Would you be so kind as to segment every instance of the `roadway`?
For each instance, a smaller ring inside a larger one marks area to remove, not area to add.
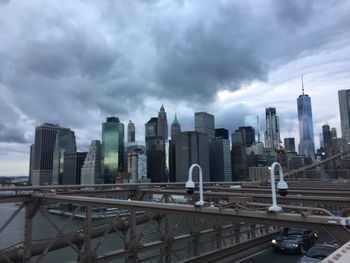
[[[270,246],[270,248],[262,250],[239,261],[236,261],[236,263],[267,263],[265,262],[272,263],[281,263],[279,262],[288,263],[295,263],[299,260],[298,259],[302,257],[302,255],[298,254],[289,254],[277,253],[273,252],[272,248]],[[333,239],[328,235],[324,232],[320,232],[320,236],[317,243],[321,243],[333,241]]]

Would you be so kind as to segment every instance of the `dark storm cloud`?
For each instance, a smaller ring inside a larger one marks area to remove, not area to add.
[[[85,128],[87,121],[100,122],[108,115],[120,115],[128,119],[136,109],[145,113],[145,122],[150,115],[145,107],[149,98],[186,103],[194,108],[214,102],[217,92],[223,88],[233,91],[256,80],[266,81],[270,71],[307,54],[318,54],[326,45],[329,49],[338,38],[348,38],[349,6],[345,2],[309,1],[214,1],[120,1],[28,2],[21,4],[11,1],[0,1],[9,4],[0,6],[0,63],[0,79],[12,101],[12,106],[36,124],[43,122],[56,122],[74,128]],[[230,127],[246,114],[241,111],[237,114],[229,110],[216,118],[219,125]],[[15,124],[4,128],[3,140],[9,140],[9,131],[13,131]],[[235,120],[226,122],[226,114]],[[22,136],[15,136],[19,142]]]

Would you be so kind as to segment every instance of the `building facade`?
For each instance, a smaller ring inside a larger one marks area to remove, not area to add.
[[[176,182],[184,182],[188,180],[188,172],[191,165],[195,163],[201,166],[203,175],[203,181],[209,181],[210,175],[209,153],[209,149],[208,134],[192,131],[186,131],[179,134],[176,140],[175,150],[176,166]],[[195,177],[194,180],[199,180],[196,178],[198,175],[198,170],[194,169],[193,173]]]
[[[298,113],[299,127],[300,142],[299,147],[299,153],[304,155],[309,158],[313,160],[315,159],[314,133],[313,130],[313,122],[311,104],[311,99],[308,95],[304,93],[298,97],[297,100]]]
[[[90,145],[89,151],[86,156],[83,166],[81,170],[81,184],[98,184],[103,183],[103,178],[101,175],[101,165],[102,161],[101,154],[101,142],[98,140],[93,140]]]
[[[285,138],[284,141],[284,147],[287,152],[296,152],[295,145],[295,139],[293,138]]]
[[[255,142],[260,142],[260,135],[259,120],[259,116],[245,116],[244,119],[244,125],[246,126],[250,126],[254,128],[255,134]]]
[[[64,154],[67,153],[71,153],[76,152],[76,145],[75,136],[74,132],[69,129],[59,129],[56,135],[56,139],[55,143],[53,161],[53,169],[52,184],[62,184],[62,180],[64,163]]]
[[[81,172],[87,153],[88,152],[73,152],[69,153],[65,153],[64,156],[64,163],[62,180],[62,184],[65,185],[80,185],[81,183]]]
[[[248,180],[248,166],[246,150],[246,145],[244,139],[244,135],[238,130],[234,131],[231,136],[232,140],[231,161],[232,167],[232,180],[235,181]]]
[[[271,150],[275,150],[279,148],[280,138],[280,134],[279,119],[277,115],[276,114],[276,108],[275,108],[269,107],[271,108],[266,108],[266,121],[265,142],[265,146],[266,148]]]
[[[346,89],[348,90],[339,90],[338,93],[339,105],[340,111],[340,115],[341,127],[342,137],[346,142],[346,143],[350,142],[350,89]]]
[[[135,126],[134,124],[130,119],[127,127],[128,140],[127,141],[128,143],[133,142],[135,142]]]
[[[167,116],[164,108],[163,105],[162,105],[158,114],[157,125],[157,136],[161,138],[162,138],[167,141],[168,139],[168,129]]]
[[[209,134],[208,135],[209,140],[214,139],[215,137],[215,126],[214,115],[210,114],[206,112],[196,112],[195,115],[195,131],[197,132]]]
[[[222,182],[223,181],[231,181],[232,179],[231,153],[230,148],[230,140],[226,139],[215,139],[210,141],[209,142],[209,149],[210,171],[210,181]]]
[[[32,185],[38,185],[53,184],[54,157],[56,140],[57,140],[57,135],[59,132],[64,133],[71,133],[74,138],[73,147],[75,151],[75,140],[74,133],[71,132],[70,129],[61,127],[57,124],[44,123],[43,125],[36,127],[35,132],[34,155],[34,162],[32,172]],[[56,165],[58,160],[55,157]],[[62,155],[59,157],[62,158]]]
[[[119,118],[115,117],[108,117],[105,123],[102,124],[102,172],[104,180],[104,183],[115,183],[116,177],[118,172],[124,170],[124,124],[119,121]]]

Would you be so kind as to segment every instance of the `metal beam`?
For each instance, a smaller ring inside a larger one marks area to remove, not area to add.
[[[311,215],[288,213],[269,213],[265,211],[240,210],[228,209],[223,209],[216,207],[197,207],[189,205],[149,202],[133,201],[117,200],[98,198],[54,195],[41,195],[37,194],[35,196],[45,201],[66,202],[75,203],[85,205],[92,205],[108,207],[114,207],[136,211],[148,211],[158,213],[182,214],[195,217],[220,218],[242,222],[266,224],[284,226],[290,226],[302,228],[314,228],[318,229],[327,228],[339,243],[346,243],[350,238],[350,233],[344,226],[344,218],[340,217],[334,217],[315,215]]]

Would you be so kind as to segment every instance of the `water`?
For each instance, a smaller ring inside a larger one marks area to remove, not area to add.
[[[5,229],[0,235],[0,250],[23,242],[25,221],[24,220],[24,208],[19,213]],[[213,222],[210,220],[177,216],[171,216],[169,219],[169,224],[173,229],[174,235],[187,234],[195,225],[201,229],[209,228]],[[33,219],[33,240],[38,241],[52,238],[56,236],[57,232],[50,222],[46,219],[42,213],[38,211]],[[153,220],[150,222],[137,226],[137,236],[141,243],[147,243],[151,241],[160,240],[160,233],[156,222]],[[60,262],[73,261],[77,259],[77,254],[72,247],[68,247],[51,252],[46,255],[41,262],[59,263]],[[99,254],[115,250],[124,249],[123,236],[120,230],[118,233],[109,234],[104,239],[97,251]],[[0,225],[2,225],[5,221],[15,210],[19,208],[19,205],[6,203],[7,204],[0,204]],[[185,248],[173,255],[173,262],[176,262],[178,258],[185,258],[189,256],[188,241],[174,244],[174,248]],[[73,219],[70,225],[62,232],[67,233],[80,229],[84,226],[84,221],[79,219]],[[69,217],[53,215],[48,215],[57,227],[61,228]],[[142,258],[159,254],[159,249],[155,249],[157,250],[137,255]],[[200,250],[204,250],[211,249],[211,244],[203,245]],[[101,220],[92,221],[93,226],[106,222]],[[99,239],[93,239],[93,248],[97,243]],[[164,219],[161,224],[161,231],[164,231]],[[211,238],[203,238],[200,240],[205,241],[211,240]],[[158,262],[158,258],[148,261],[149,262]]]
[[[196,227],[200,230],[211,228],[215,222],[209,219],[178,216],[169,216],[169,226],[171,226],[174,236],[190,233],[190,230]],[[18,214],[0,235],[0,250],[17,244],[23,242],[24,236],[24,208]],[[142,244],[157,240],[161,240],[161,235],[164,234],[165,225],[164,220],[161,221],[159,229],[155,220],[152,220],[147,223],[143,224],[137,226],[136,230],[139,241]],[[57,232],[50,222],[38,211],[33,220],[33,240],[37,241],[56,237]],[[110,234],[105,237],[101,245],[97,250],[97,254],[124,249],[123,234],[119,230],[117,233]],[[62,249],[50,252],[45,256],[41,262],[59,263],[60,262],[73,261],[77,259],[77,254],[70,246]],[[189,257],[189,241],[181,241],[177,243],[173,243],[173,249],[182,248],[176,255],[172,254],[172,262]],[[0,226],[19,206],[15,204],[0,204]],[[201,244],[199,251],[205,252],[214,248],[213,237],[209,235],[200,237],[200,242],[207,242],[207,244]],[[68,233],[84,227],[84,221],[80,219],[73,219],[66,229],[62,233]],[[69,217],[54,215],[48,215],[58,228],[61,228]],[[159,254],[160,250],[157,249],[143,254],[138,254],[139,259]],[[98,225],[106,222],[106,220],[93,220],[92,225]],[[99,239],[92,240],[92,248],[98,243]],[[233,237],[228,237],[224,244],[229,244]],[[154,259],[146,262],[159,262],[158,256]],[[229,222],[220,221],[219,224],[222,225],[229,224]]]

